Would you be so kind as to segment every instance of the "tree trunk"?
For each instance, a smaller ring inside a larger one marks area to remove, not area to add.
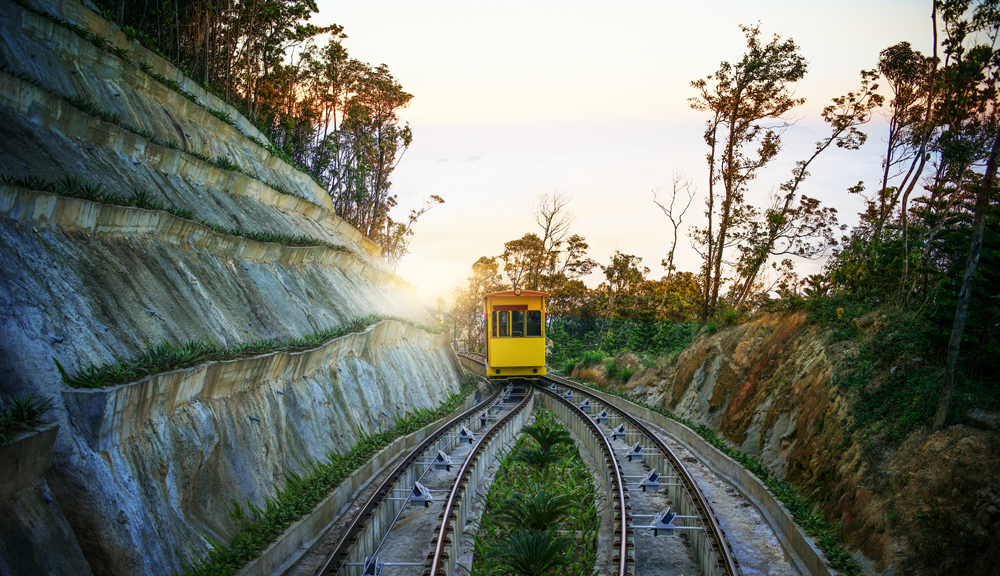
[[[971,242],[966,265],[959,294],[959,298],[948,346],[948,352],[941,393],[933,425],[933,430],[939,430],[945,423],[955,383],[962,337],[968,314],[968,310],[976,271],[981,252],[987,216],[997,171],[997,165],[1000,160],[1000,132],[995,138],[985,175],[977,194]]]

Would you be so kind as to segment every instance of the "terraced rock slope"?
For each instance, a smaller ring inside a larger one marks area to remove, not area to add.
[[[58,424],[49,469],[43,464],[20,483],[0,484],[0,573],[172,574],[231,532],[230,503],[262,503],[290,472],[300,473],[331,450],[348,450],[362,431],[392,424],[396,415],[436,406],[459,387],[460,370],[444,336],[426,328],[433,322],[414,297],[414,289],[386,267],[377,246],[335,215],[328,195],[307,176],[268,151],[266,137],[236,111],[77,1],[0,0],[0,367],[0,387],[6,392],[51,395],[56,406],[47,416]],[[364,329],[311,347],[208,363],[95,388],[71,387],[60,374],[60,365],[71,379],[85,368],[136,357],[150,346],[196,341],[230,349],[263,339],[283,342],[343,326],[365,316]]]

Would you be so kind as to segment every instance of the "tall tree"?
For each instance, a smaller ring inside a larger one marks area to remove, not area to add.
[[[511,283],[513,289],[519,289],[538,290],[542,272],[548,260],[548,254],[542,239],[533,233],[527,233],[522,238],[506,242],[504,246],[504,251],[500,257],[504,265],[503,269]]]
[[[881,184],[878,195],[869,205],[869,218],[874,224],[870,239],[871,246],[876,246],[880,242],[882,229],[887,219],[892,216],[902,193],[904,205],[901,211],[905,215],[906,210],[905,203],[919,180],[928,160],[927,149],[936,130],[932,117],[935,89],[934,80],[937,63],[936,56],[926,57],[914,50],[908,42],[901,42],[882,51],[879,58],[878,69],[894,94],[889,101],[887,116],[889,123]]]
[[[567,239],[570,227],[576,217],[567,208],[571,199],[564,192],[557,190],[550,193],[543,194],[532,208],[532,215],[538,225],[542,230],[541,240],[548,258],[542,271],[547,274],[552,274],[555,270],[562,245]]]
[[[1000,51],[997,42],[1000,32],[1000,0],[944,0],[940,5],[947,35],[944,46],[948,58],[943,72],[951,89],[942,114],[950,120],[944,136],[954,135],[954,147],[975,150],[975,141],[962,146],[958,143],[976,134],[989,134],[991,142],[983,176],[976,190],[974,214],[969,251],[965,267],[949,342],[941,392],[933,424],[934,429],[939,429],[945,424],[958,372],[959,357],[972,291],[983,243],[988,209],[995,196],[998,165],[1000,159]]]
[[[682,223],[683,218],[690,206],[696,193],[693,183],[680,172],[675,170],[672,177],[672,186],[669,203],[661,202],[658,197],[661,190],[657,188],[653,189],[653,201],[669,219],[672,227],[670,248],[662,263],[668,279],[676,269],[674,265],[674,260],[679,234],[679,228]],[[679,198],[683,208],[678,204]],[[686,199],[681,197],[686,195]]]
[[[741,26],[747,41],[747,51],[736,65],[723,61],[717,73],[691,83],[699,94],[689,100],[694,109],[712,113],[703,137],[710,148],[708,154],[709,178],[706,205],[707,227],[695,230],[694,236],[703,258],[704,290],[702,316],[707,319],[715,312],[726,273],[723,269],[726,251],[742,240],[745,235],[741,229],[755,214],[754,208],[745,202],[744,195],[758,171],[776,156],[781,146],[781,129],[788,125],[781,117],[794,107],[803,103],[805,99],[793,97],[792,85],[805,76],[807,64],[793,40],[782,40],[776,34],[768,44],[761,43],[759,27]]]
[[[857,150],[868,138],[857,127],[868,122],[874,110],[883,104],[884,98],[876,93],[878,72],[873,71],[861,71],[861,86],[859,90],[833,99],[833,103],[823,109],[822,116],[831,129],[831,134],[817,143],[811,157],[796,163],[790,180],[782,184],[770,207],[765,211],[763,222],[751,222],[745,243],[739,247],[741,254],[737,268],[740,280],[734,288],[733,306],[739,307],[750,297],[758,275],[771,257],[786,255],[813,258],[824,255],[827,247],[836,244],[836,209],[821,207],[818,200],[799,194],[800,186],[809,174],[807,170],[818,157],[833,144],[842,149]]]
[[[483,298],[487,294],[503,290],[507,287],[502,281],[498,259],[496,257],[488,258],[484,256],[478,259],[472,266],[472,276],[468,277],[468,286],[464,288],[456,288],[453,295],[454,303],[451,316],[455,325],[456,340],[462,343],[467,351],[483,351],[485,347],[485,319],[483,305]]]
[[[640,267],[642,257],[622,253],[616,250],[612,257],[611,261],[607,266],[601,265],[601,269],[607,281],[605,285],[607,294],[607,304],[605,313],[608,318],[615,317],[625,297],[632,295],[641,287],[650,271],[648,267]]]

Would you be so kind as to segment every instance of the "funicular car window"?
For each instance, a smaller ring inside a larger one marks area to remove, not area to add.
[[[525,311],[511,311],[511,337],[522,337],[524,334],[524,323]]]
[[[527,317],[526,336],[541,336],[541,310],[529,310],[527,313]]]
[[[495,325],[498,326],[499,337],[510,337],[510,326],[509,317],[510,313],[507,311],[500,311],[498,312],[494,312],[495,319]]]

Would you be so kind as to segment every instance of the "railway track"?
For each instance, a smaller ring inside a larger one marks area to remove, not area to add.
[[[604,402],[598,397],[589,393],[585,387],[552,375],[542,378],[542,384],[552,394],[558,395],[565,402],[573,402],[578,410],[590,412],[585,417],[591,422],[603,422],[614,440],[624,440],[624,449],[617,449],[618,461],[625,460],[632,464],[640,462],[648,471],[641,476],[626,477],[633,486],[644,491],[664,487],[672,505],[672,515],[663,515],[661,510],[647,510],[653,514],[629,514],[631,522],[625,531],[635,534],[636,530],[648,530],[654,532],[679,530],[687,533],[696,557],[699,572],[705,576],[736,576],[740,573],[727,540],[707,501],[696,483],[679,458],[655,433],[639,420],[626,412]],[[653,552],[640,546],[634,554],[640,558]],[[641,561],[637,570],[638,576],[645,572]]]
[[[377,576],[390,567],[392,575],[427,574],[428,558],[405,547],[393,546],[393,532],[412,533],[417,525],[417,535],[409,534],[402,538],[411,540],[430,533],[430,523],[437,523],[433,516],[441,500],[435,493],[448,492],[440,528],[434,530],[446,536],[433,541],[428,537],[416,550],[422,550],[435,543],[448,544],[452,542],[450,527],[455,519],[462,519],[460,535],[474,490],[464,491],[467,480],[477,485],[500,445],[512,442],[528,414],[533,398],[529,390],[519,390],[509,387],[497,391],[486,400],[454,418],[421,443],[395,467],[369,499],[324,560],[316,574],[324,576]],[[449,476],[453,467],[459,468],[458,476],[452,483]],[[446,553],[440,559],[453,562],[455,555]],[[449,489],[437,488],[443,482],[448,482]],[[452,456],[461,456],[463,461],[455,463]]]
[[[316,572],[317,576],[454,576],[457,572],[456,562],[476,490],[500,446],[511,444],[529,414],[537,391],[539,400],[567,425],[598,464],[598,475],[610,505],[612,552],[605,572],[623,576],[695,572],[708,576],[736,576],[739,572],[723,533],[698,487],[677,456],[647,426],[627,413],[605,403],[578,384],[556,377],[544,377],[540,386],[516,389],[509,385],[471,409],[449,421],[402,460],[374,492]],[[697,561],[672,573],[656,555],[691,557],[680,538],[673,538],[674,549],[664,545],[672,539],[649,538],[648,533],[684,533]],[[461,359],[464,366],[486,372],[480,358],[465,356]],[[667,517],[661,509],[649,509],[658,499],[673,506]],[[461,461],[447,462],[442,458],[447,450]],[[646,489],[666,488],[651,498],[645,495]],[[643,494],[629,495],[629,488],[638,489],[644,484]],[[448,494],[443,500],[434,494]]]
[[[655,540],[655,535],[661,532],[686,534],[694,553],[697,572],[705,576],[736,576],[741,573],[723,531],[694,479],[674,452],[645,424],[626,412],[604,402],[581,385],[552,375],[541,378],[541,387],[550,401],[546,403],[583,441],[593,457],[603,454],[608,469],[603,479],[609,500],[614,503],[613,558],[614,569],[619,576],[650,573],[662,573],[665,563],[676,561],[677,555]],[[632,503],[639,500],[647,507],[668,500],[672,506],[668,514],[662,507],[643,510],[646,514],[633,514]],[[464,366],[485,371],[484,356],[461,355]],[[647,491],[657,491],[662,485],[666,496],[658,499],[646,497]],[[636,530],[654,534],[654,538],[636,538]],[[643,493],[634,498],[628,493],[629,484]],[[676,565],[676,573],[691,573]],[[641,473],[630,475],[625,471],[638,469]]]

